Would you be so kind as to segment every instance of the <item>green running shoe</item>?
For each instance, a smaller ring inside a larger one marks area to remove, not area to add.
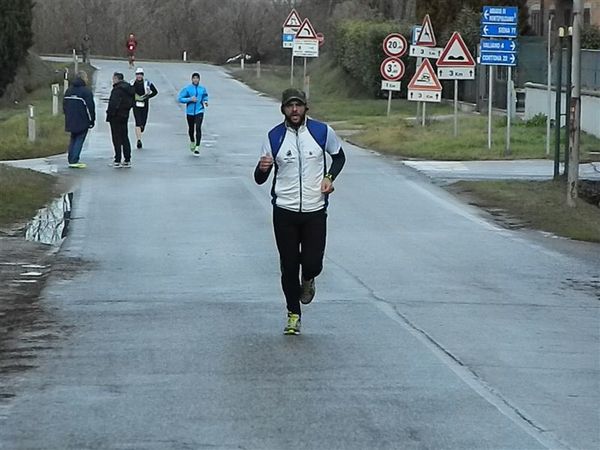
[[[195,142],[191,142],[190,145],[190,150],[193,154],[196,148]]]
[[[284,335],[299,335],[300,333],[301,322],[300,315],[288,312],[286,325],[284,329]]]

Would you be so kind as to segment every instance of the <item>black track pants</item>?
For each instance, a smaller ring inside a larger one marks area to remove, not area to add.
[[[190,142],[195,142],[196,146],[199,146],[201,141],[202,133],[201,131],[204,113],[201,113],[196,115],[186,115],[187,119],[188,127],[188,133]]]
[[[326,239],[326,224],[327,214],[325,209],[319,211],[307,213],[294,212],[280,208],[274,206],[273,220],[276,242],[280,257],[281,279],[282,287],[286,300],[288,311],[297,314],[301,314],[300,302],[301,286],[300,276],[303,275],[305,279],[311,279],[319,275],[322,270]]]

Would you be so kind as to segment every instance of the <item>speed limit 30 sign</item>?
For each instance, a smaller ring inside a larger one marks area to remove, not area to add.
[[[383,44],[383,49],[386,55],[399,58],[405,54],[408,48],[408,44],[406,38],[402,35],[398,33],[391,33],[384,39]]]
[[[404,76],[405,68],[404,63],[399,59],[395,57],[387,57],[382,63],[380,67],[380,71],[383,78],[390,81],[395,81],[400,79]]]

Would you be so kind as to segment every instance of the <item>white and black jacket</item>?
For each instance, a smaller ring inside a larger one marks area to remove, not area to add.
[[[326,208],[328,203],[328,195],[321,193],[321,184],[325,174],[330,174],[334,178],[339,174],[345,162],[345,157],[339,140],[332,128],[327,124],[309,118],[296,130],[284,122],[270,130],[262,148],[261,156],[270,155],[274,161],[275,173],[271,192],[273,205],[285,209],[298,212],[313,212]],[[262,184],[268,179],[270,171],[262,172],[257,166],[254,173],[255,182]],[[332,157],[332,165],[328,172],[326,153]]]

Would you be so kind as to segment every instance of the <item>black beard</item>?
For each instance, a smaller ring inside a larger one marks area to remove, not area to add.
[[[298,129],[305,123],[306,119],[306,114],[305,114],[301,116],[301,121],[297,124],[293,123],[291,120],[291,116],[285,116],[286,118],[286,123],[292,128],[297,130]]]

